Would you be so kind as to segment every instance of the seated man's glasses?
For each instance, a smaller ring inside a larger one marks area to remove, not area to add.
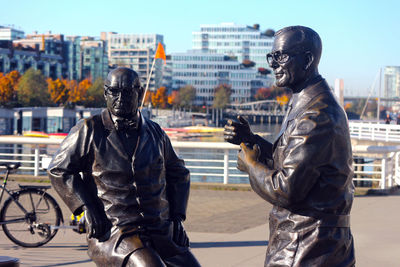
[[[133,95],[134,90],[138,90],[135,88],[131,88],[123,89],[110,87],[106,85],[105,86],[105,92],[110,95],[114,96],[118,96],[123,94],[124,95],[129,96]]]

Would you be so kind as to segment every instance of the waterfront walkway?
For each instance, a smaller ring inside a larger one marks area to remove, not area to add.
[[[271,206],[251,191],[234,191],[210,190],[204,189],[192,189],[188,209],[188,219],[185,223],[191,242],[192,250],[203,266],[208,267],[228,267],[232,266],[241,267],[263,266],[264,257],[269,233],[267,219]],[[400,196],[395,194],[390,196],[371,196],[355,197],[351,218],[351,225],[355,243],[357,266],[365,267],[388,266],[399,266],[400,258],[400,204]],[[87,256],[85,237],[70,230],[61,230],[51,242],[41,248],[22,248],[13,244],[5,236],[0,230],[0,256],[7,256],[20,258],[21,266],[95,266]],[[50,193],[57,198],[62,207],[65,221],[69,220],[70,213],[52,189]]]

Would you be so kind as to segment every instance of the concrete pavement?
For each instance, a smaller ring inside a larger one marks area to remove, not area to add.
[[[267,222],[267,217],[271,206],[251,191],[230,191],[195,189],[191,193],[188,209],[188,219],[185,223],[191,242],[192,250],[202,265],[207,267],[254,266],[263,266],[269,232]],[[400,196],[382,196],[378,197],[355,197],[351,218],[351,225],[355,243],[357,266],[367,267],[386,266],[399,266],[400,258],[400,215],[399,210]],[[0,255],[20,258],[21,266],[94,266],[86,254],[86,244],[85,237],[70,230],[61,230],[51,242],[41,248],[22,248],[15,245],[5,237],[4,233],[0,230]],[[65,221],[69,219],[70,213],[52,190],[50,193],[57,198],[62,207]]]

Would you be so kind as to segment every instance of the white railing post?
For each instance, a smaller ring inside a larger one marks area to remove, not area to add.
[[[39,146],[35,146],[34,157],[34,176],[39,176],[39,167],[40,159],[39,150]]]
[[[372,128],[371,139],[374,140],[375,140],[375,126],[372,125],[371,130]]]
[[[230,150],[226,149],[224,151],[224,167],[223,182],[224,184],[228,184],[229,170],[229,151]]]
[[[386,180],[387,170],[386,166],[387,160],[386,155],[382,158],[381,163],[381,178],[380,187],[381,189],[385,189],[386,187]]]

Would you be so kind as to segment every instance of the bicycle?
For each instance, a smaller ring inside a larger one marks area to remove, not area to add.
[[[39,247],[49,242],[56,234],[60,227],[60,223],[63,223],[63,217],[62,212],[57,202],[50,194],[46,192],[52,186],[40,185],[19,185],[19,189],[15,190],[8,190],[6,187],[9,174],[13,171],[17,170],[21,165],[20,163],[0,163],[0,167],[2,166],[6,168],[6,174],[2,185],[0,185],[1,190],[0,199],[0,204],[5,191],[10,197],[5,201],[0,213],[0,223],[5,234],[11,241],[18,245],[25,247]]]

